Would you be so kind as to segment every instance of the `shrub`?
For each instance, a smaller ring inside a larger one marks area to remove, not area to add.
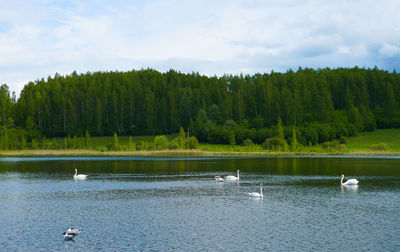
[[[320,145],[325,149],[329,151],[339,150],[343,149],[345,145],[340,143],[339,141],[328,141],[330,142],[325,142]]]
[[[266,149],[274,151],[277,151],[284,150],[285,146],[285,140],[281,138],[277,137],[272,137],[274,138],[270,138],[266,139],[264,143],[263,144],[263,148]]]
[[[229,130],[229,143],[230,145],[234,145],[236,144],[234,131],[233,130]]]
[[[122,150],[121,146],[119,145],[115,145],[115,143],[113,142],[108,142],[108,144],[106,146],[107,150],[110,151],[117,151]]]
[[[170,150],[174,150],[178,149],[178,144],[176,139],[173,140],[168,143],[168,149]]]
[[[248,147],[253,145],[253,143],[251,139],[248,138],[244,140],[242,144],[245,146],[249,146]]]
[[[112,142],[109,142],[106,147],[107,147],[107,150],[118,151],[122,150],[121,145],[120,147],[118,137],[116,133],[115,132],[113,138]],[[75,139],[75,136],[74,137]]]
[[[196,149],[198,145],[198,141],[197,138],[192,136],[193,137],[189,137],[186,142],[186,148],[189,149]]]
[[[36,139],[32,139],[31,146],[32,149],[39,149],[39,147],[38,143]]]
[[[140,141],[136,143],[136,150],[141,151],[141,150],[145,150],[145,145],[144,141]]]
[[[372,144],[371,147],[372,150],[388,150],[390,149],[388,145],[385,143],[380,143],[376,144]]]
[[[166,136],[164,135],[160,136],[155,137],[154,141],[155,145],[155,149],[159,150],[163,150],[167,148],[168,146],[168,140]]]

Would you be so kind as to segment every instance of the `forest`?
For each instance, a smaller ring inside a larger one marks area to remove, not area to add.
[[[361,132],[387,128],[400,128],[400,76],[396,71],[391,72],[375,69],[355,68],[318,69],[300,68],[296,71],[290,70],[284,73],[277,72],[249,75],[204,76],[197,73],[185,74],[173,70],[163,73],[152,69],[136,70],[125,72],[92,72],[62,76],[57,73],[52,77],[29,82],[23,89],[17,99],[15,94],[10,92],[6,84],[0,85],[0,149],[22,149],[41,142],[43,138],[61,137],[106,136],[136,136],[140,135],[157,136],[180,132],[181,126],[189,136],[194,136],[201,142],[224,144],[242,144],[248,141],[260,144],[268,142],[281,144],[293,142],[293,137],[301,145],[312,145],[355,135]]]

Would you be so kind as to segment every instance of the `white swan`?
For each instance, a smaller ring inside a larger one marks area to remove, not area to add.
[[[224,179],[219,176],[215,176],[216,183],[217,182],[224,182]]]
[[[240,172],[241,171],[237,170],[237,177],[232,175],[226,176],[225,179],[228,180],[239,180],[240,176]]]
[[[73,227],[72,227],[67,230],[68,231],[63,233],[65,241],[66,240],[72,240],[75,236],[79,235],[82,230],[83,229],[76,229]]]
[[[85,180],[87,177],[87,175],[83,174],[79,174],[78,176],[77,171],[77,169],[75,169],[75,172],[74,179],[81,180]]]
[[[356,179],[351,179],[347,180],[344,184],[343,182],[344,176],[342,173],[341,178],[341,185],[349,186],[350,185],[357,185],[359,181]]]
[[[263,194],[262,187],[263,189],[263,185],[261,182],[260,187],[260,193],[256,192],[252,192],[247,194],[251,197],[258,198],[263,198]]]

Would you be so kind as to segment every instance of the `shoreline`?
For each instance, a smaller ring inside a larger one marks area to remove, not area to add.
[[[95,157],[114,156],[129,156],[136,157],[140,156],[161,157],[300,157],[304,156],[313,157],[361,157],[372,156],[383,157],[400,156],[400,151],[367,151],[363,150],[343,152],[295,152],[297,153],[289,152],[237,152],[215,151],[189,150],[175,150],[171,151],[167,150],[159,151],[134,151],[130,152],[120,151],[109,151],[105,152],[93,150],[14,150],[12,151],[0,151],[0,158],[5,157],[41,157],[45,156],[74,157],[91,156]]]

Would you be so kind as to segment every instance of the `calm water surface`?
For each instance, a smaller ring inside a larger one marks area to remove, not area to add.
[[[176,158],[117,158],[0,158],[0,222],[3,230],[0,234],[0,251],[213,251],[314,251],[400,251],[400,158],[251,158],[247,159],[201,158],[182,159]],[[64,241],[62,233],[71,226],[84,229],[82,233],[72,241]],[[240,182],[215,183],[214,176],[236,175],[237,168],[241,171]],[[358,187],[341,187],[339,181],[342,172],[346,178],[357,178],[360,182]],[[247,192],[258,192],[260,183],[264,183],[264,200],[248,198]],[[73,181],[74,168],[89,176],[86,181]]]

